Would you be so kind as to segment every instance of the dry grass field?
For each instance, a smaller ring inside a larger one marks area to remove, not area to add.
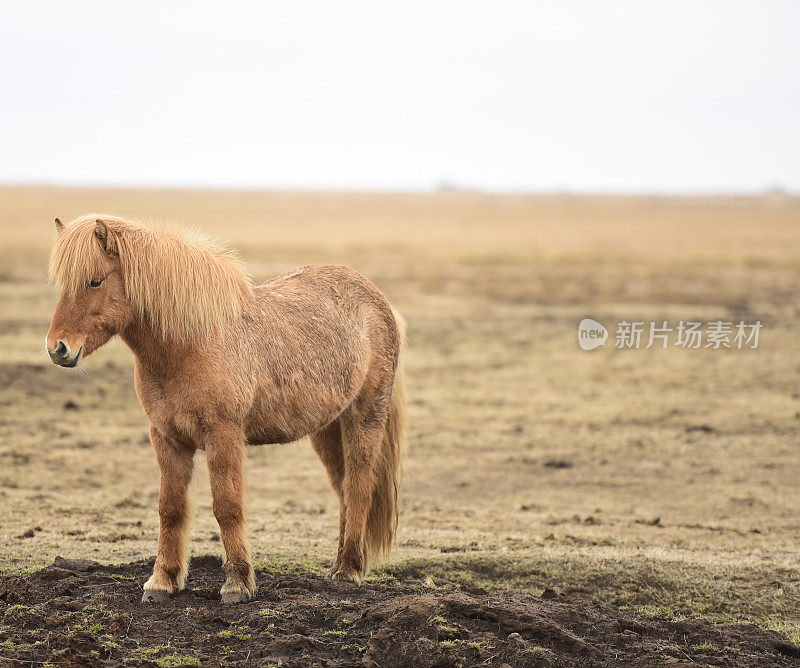
[[[131,353],[118,341],[95,353],[81,373],[54,368],[42,349],[56,295],[44,278],[55,215],[66,221],[89,210],[195,225],[237,246],[258,282],[301,263],[344,263],[370,276],[408,319],[409,447],[397,557],[368,578],[377,585],[417,578],[440,588],[541,593],[628,608],[644,620],[702,616],[714,622],[749,621],[800,640],[800,201],[789,197],[593,197],[464,193],[368,194],[110,190],[4,187],[0,192],[0,569],[9,575],[50,565],[56,555],[120,564],[156,554],[158,472],[147,436],[147,422],[133,390]],[[263,571],[323,570],[335,550],[336,505],[322,468],[306,440],[249,450],[250,531],[254,555]],[[614,328],[621,321],[762,321],[757,350],[614,349]],[[192,551],[198,555],[222,553],[202,465]],[[608,345],[588,353],[578,348],[576,326],[586,316],[609,326]],[[663,656],[681,657],[666,643]]]

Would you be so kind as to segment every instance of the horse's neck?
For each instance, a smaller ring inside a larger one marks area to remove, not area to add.
[[[191,346],[163,341],[162,337],[156,335],[151,326],[141,320],[136,320],[127,327],[120,335],[123,340],[135,355],[137,362],[158,375],[169,374],[171,368],[180,364],[183,359],[192,354]]]

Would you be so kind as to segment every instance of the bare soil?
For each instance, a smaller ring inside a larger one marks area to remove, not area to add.
[[[301,572],[258,573],[258,596],[246,605],[222,606],[218,594],[223,578],[220,561],[214,557],[193,558],[188,589],[161,605],[140,604],[142,586],[152,567],[152,560],[115,566],[58,557],[52,565],[29,575],[6,576],[0,579],[0,664],[14,667],[46,662],[62,666],[283,665],[449,666],[453,665],[536,666],[701,665],[728,666],[797,666],[800,650],[780,634],[749,624],[713,624],[701,618],[670,621],[643,618],[632,610],[590,602],[579,595],[566,596],[547,589],[543,596],[511,592],[491,593],[439,587],[411,578],[389,584],[354,585],[328,582],[322,577]]]

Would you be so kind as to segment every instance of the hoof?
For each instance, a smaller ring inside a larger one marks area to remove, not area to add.
[[[142,599],[142,603],[160,603],[165,601],[169,599],[169,595],[166,591],[158,590],[152,590],[148,591],[144,591]]]
[[[251,596],[245,593],[239,592],[232,592],[228,593],[222,594],[221,599],[223,604],[234,604],[245,603],[250,600]]]
[[[335,582],[349,582],[357,585],[361,585],[361,575],[356,571],[339,568],[329,574],[328,578]]]

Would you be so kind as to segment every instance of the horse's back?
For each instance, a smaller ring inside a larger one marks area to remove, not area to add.
[[[256,287],[256,291],[263,290],[274,291],[289,290],[298,295],[307,294],[318,296],[323,293],[327,293],[342,297],[359,298],[383,304],[388,305],[388,300],[374,283],[360,272],[350,267],[343,265],[308,265],[285,272]]]
[[[308,265],[284,273],[255,288],[254,293],[260,302],[270,304],[279,311],[300,308],[309,317],[322,315],[321,311],[335,321],[342,317],[356,318],[370,329],[375,328],[399,334],[400,326],[387,299],[375,284],[357,270],[341,265]],[[300,316],[301,321],[307,318]]]

